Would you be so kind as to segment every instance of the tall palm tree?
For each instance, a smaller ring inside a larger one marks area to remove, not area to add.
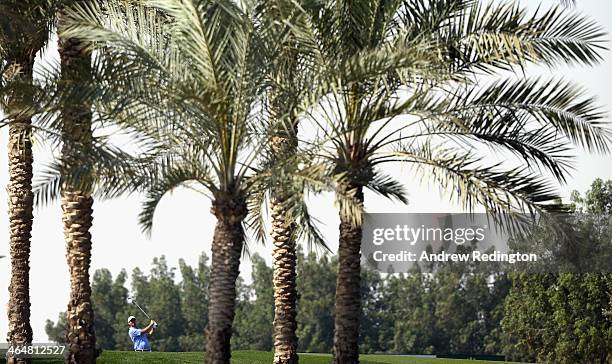
[[[81,151],[89,149],[93,141],[91,104],[73,99],[61,109],[62,143],[62,169],[61,203],[63,214],[64,233],[66,242],[66,254],[70,275],[70,297],[66,313],[68,325],[66,341],[68,345],[66,363],[94,363],[97,355],[95,343],[94,316],[91,300],[91,289],[89,273],[92,245],[90,229],[92,225],[93,186],[87,182],[87,176],[82,176],[81,183],[74,183],[69,176],[77,174],[82,165]],[[61,72],[60,82],[70,86],[81,83],[88,83],[91,76],[91,54],[84,43],[76,38],[63,36],[63,29],[67,27],[66,9],[61,9],[58,18],[58,48],[60,56]],[[69,6],[80,1],[71,1],[64,5]]]
[[[0,5],[1,18],[0,23],[0,38],[1,84],[3,89],[2,102],[4,110],[8,116],[9,130],[8,160],[9,164],[9,183],[7,189],[9,202],[11,273],[11,282],[9,288],[8,321],[9,326],[7,341],[14,345],[24,345],[32,342],[32,331],[30,322],[29,275],[30,240],[33,216],[32,169],[33,162],[31,132],[31,112],[30,108],[32,95],[27,86],[32,83],[34,62],[36,54],[46,44],[55,11],[55,2],[51,1],[3,1]],[[31,360],[10,357],[6,360],[10,363],[23,363]]]
[[[477,2],[459,0],[351,2],[337,0],[305,6],[310,19],[296,31],[310,62],[318,68],[319,87],[303,107],[312,110],[312,120],[330,141],[325,157],[333,172],[342,176],[340,204],[339,270],[337,282],[334,345],[334,364],[358,363],[358,348],[360,305],[360,252],[362,233],[361,223],[365,187],[384,196],[406,201],[404,186],[378,169],[384,163],[404,163],[420,176],[437,184],[467,209],[483,206],[500,223],[512,223],[503,217],[517,210],[535,212],[556,208],[551,203],[557,196],[552,180],[564,181],[572,158],[570,147],[577,144],[593,151],[608,151],[609,131],[601,125],[603,116],[591,98],[569,83],[555,80],[506,79],[484,86],[478,82],[481,74],[492,76],[498,70],[512,71],[531,62],[549,65],[580,63],[589,65],[599,61],[603,34],[602,29],[587,18],[556,8],[531,16],[520,6],[511,4],[481,5]],[[514,158],[514,164],[490,162],[482,151],[492,149]]]
[[[63,34],[67,37],[78,37],[81,41],[102,44],[100,56],[95,62],[95,77],[103,87],[97,107],[112,117],[117,125],[138,138],[138,144],[147,146],[149,155],[157,155],[155,160],[144,173],[147,194],[140,220],[147,231],[151,229],[155,207],[168,191],[181,185],[201,189],[212,201],[211,211],[217,219],[212,245],[212,261],[206,350],[208,363],[230,363],[230,342],[236,294],[235,286],[245,239],[243,224],[248,213],[250,195],[261,196],[264,176],[274,175],[267,169],[259,169],[261,151],[269,144],[271,136],[262,120],[262,95],[268,70],[268,44],[262,40],[256,12],[252,4],[238,5],[228,0],[200,1],[159,0],[155,1],[110,1],[107,5],[108,16],[101,20],[93,15],[100,12],[96,4],[80,4],[69,11],[71,22]]]
[[[299,46],[292,34],[293,22],[301,15],[298,7],[292,1],[281,0],[265,2],[262,11],[262,18],[266,27],[271,29],[267,41],[278,44],[278,53],[270,69],[267,107],[271,124],[276,125],[269,150],[269,161],[271,165],[284,165],[285,167],[273,181],[269,181],[270,187],[271,236],[272,240],[274,300],[274,364],[293,364],[298,362],[298,339],[296,334],[297,326],[297,296],[296,274],[297,258],[296,245],[301,236],[319,245],[325,244],[308,222],[308,210],[303,201],[304,186],[296,180],[296,163],[285,163],[285,161],[298,159],[298,132],[299,102],[311,78],[310,69],[300,62]],[[295,202],[302,202],[297,210]]]
[[[272,226],[271,235],[272,239],[274,304],[274,364],[293,364],[298,362],[297,346],[298,342],[296,333],[297,325],[297,293],[296,274],[297,258],[296,245],[298,237],[298,229],[287,208],[286,203],[295,192],[288,187],[294,185],[288,180],[291,173],[287,173],[287,177],[284,181],[280,178],[276,186],[272,186],[270,200]],[[271,116],[276,119],[278,127],[271,141],[272,164],[277,164],[289,158],[293,158],[297,152],[298,148],[297,128],[298,124],[294,107],[290,102],[294,97],[287,97],[279,85],[272,86],[270,98],[270,104]],[[294,75],[296,71],[295,61],[295,55],[288,50],[289,54],[279,57],[283,62],[273,76],[282,84],[294,82]],[[288,168],[292,168],[294,164],[287,164]]]

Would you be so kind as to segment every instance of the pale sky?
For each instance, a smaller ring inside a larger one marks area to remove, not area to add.
[[[215,221],[210,212],[210,201],[205,197],[191,191],[180,189],[168,195],[162,200],[156,212],[153,233],[150,239],[141,234],[136,218],[140,208],[140,197],[136,196],[94,203],[94,211],[92,272],[100,268],[109,268],[114,276],[124,267],[129,273],[137,265],[147,272],[154,256],[166,255],[170,265],[177,266],[179,258],[184,258],[188,264],[196,265],[199,254],[203,251],[210,255],[210,247]],[[31,322],[33,329],[35,342],[47,341],[47,337],[44,331],[45,320],[49,318],[55,321],[59,312],[65,310],[69,293],[69,282],[62,228],[60,205],[56,203],[36,211],[32,236],[31,271],[30,279],[32,310]],[[410,205],[394,203],[367,192],[365,197],[367,212],[461,212],[458,208],[452,205],[436,191],[415,183],[411,175],[399,169],[386,171],[404,182],[409,192]],[[563,77],[584,85],[590,93],[597,96],[608,112],[612,111],[610,84],[612,71],[612,60],[610,52],[603,52],[605,61],[595,68],[572,67],[555,70],[539,69],[533,72]],[[562,190],[566,198],[573,189],[584,192],[595,178],[612,179],[612,156],[595,156],[578,152],[577,169]],[[337,249],[338,223],[337,211],[333,206],[333,198],[329,194],[314,198],[310,203],[310,210],[325,224],[320,227],[334,253]],[[608,31],[612,30],[612,3],[608,0],[580,0],[577,5],[578,10],[594,19]],[[0,255],[9,255],[7,202],[6,190],[2,188],[0,194],[0,224]],[[1,129],[0,135],[0,172],[0,185],[7,186],[7,130]],[[9,259],[5,258],[0,261],[0,301],[4,306],[8,301],[8,284],[10,277]],[[249,247],[271,263],[271,250],[269,246],[254,244]],[[240,269],[245,279],[250,280],[250,262],[244,258]],[[0,315],[0,337],[5,339],[7,330],[6,313]],[[51,44],[44,57],[57,57],[56,44]],[[40,161],[49,158],[38,150],[36,167],[40,169]],[[545,0],[543,6],[549,6],[559,1]],[[530,1],[535,7],[539,2]]]

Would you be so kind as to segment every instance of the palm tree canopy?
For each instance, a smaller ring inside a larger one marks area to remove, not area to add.
[[[402,185],[376,168],[381,163],[401,161],[415,166],[415,171],[454,191],[453,195],[469,209],[482,204],[490,211],[507,211],[513,208],[541,209],[557,196],[545,172],[562,182],[572,166],[571,146],[578,145],[595,152],[607,152],[609,136],[601,109],[581,88],[561,80],[508,78],[483,86],[478,77],[500,70],[514,71],[536,62],[553,67],[562,63],[594,64],[600,60],[599,52],[604,46],[604,33],[597,24],[560,6],[530,14],[520,6],[507,3],[485,5],[467,0],[354,2],[328,1],[276,2],[268,8],[260,4],[217,1],[157,1],[109,2],[103,18],[95,1],[76,5],[69,13],[73,21],[66,33],[97,45],[95,85],[83,93],[97,95],[97,118],[113,120],[138,137],[156,165],[141,221],[149,227],[156,204],[167,190],[192,180],[215,195],[255,188],[253,209],[259,214],[265,188],[275,176],[266,160],[260,161],[271,135],[261,96],[271,83],[283,90],[283,96],[299,110],[323,132],[324,141],[333,147],[321,153],[340,172],[364,170],[364,184],[381,195],[406,201]],[[277,79],[265,79],[284,60],[296,60],[300,77],[294,85],[279,85]],[[102,168],[112,196],[128,189],[126,179],[120,179],[112,161]],[[478,147],[518,156],[520,165],[510,166],[485,161]],[[301,186],[319,190],[324,186],[320,165],[302,170]],[[279,56],[278,50],[289,43],[294,44],[299,55]],[[118,150],[100,149],[95,158],[122,155]],[[307,209],[297,207],[300,216],[307,216]],[[300,158],[310,162],[312,153]],[[51,195],[47,187],[40,195]],[[270,22],[270,14],[280,20]]]
[[[571,168],[573,146],[577,145],[593,152],[608,152],[610,137],[604,114],[594,99],[577,86],[559,79],[536,79],[521,76],[519,72],[532,63],[553,67],[563,64],[593,65],[600,61],[605,42],[603,29],[591,20],[560,6],[530,14],[518,4],[453,0],[425,1],[364,1],[347,3],[339,1],[315,2],[303,5],[303,16],[294,28],[296,36],[305,47],[307,60],[319,72],[319,86],[303,104],[313,124],[325,132],[329,147],[322,155],[334,165],[336,172],[351,174],[364,185],[383,195],[405,201],[405,193],[401,185],[375,167],[383,162],[404,162],[414,167],[416,173],[440,185],[468,209],[481,205],[494,214],[519,210],[537,211],[553,208],[550,202],[558,197],[548,175],[562,182]],[[515,165],[486,160],[490,151],[518,158]],[[514,76],[489,83],[482,83],[482,76],[492,77],[499,70],[514,72]],[[349,216],[360,216],[356,210],[346,211]]]
[[[55,14],[60,4],[59,0],[19,0],[15,1],[3,1],[0,5],[0,14],[2,14],[0,21],[0,59],[22,59],[26,57],[33,59],[34,55],[45,45],[48,39],[48,35],[54,23]]]
[[[29,114],[25,114],[22,105],[17,104],[18,98],[10,96],[29,95],[31,80],[22,80],[23,73],[31,73],[36,53],[46,45],[49,33],[54,23],[55,15],[59,5],[59,0],[46,0],[40,1],[32,0],[3,1],[0,5],[0,47],[0,107],[14,116],[24,117],[28,118]],[[11,100],[11,110],[7,110],[9,99]]]
[[[58,198],[62,183],[92,186],[96,199],[110,198],[138,190],[145,191],[147,196],[141,216],[144,229],[150,231],[155,208],[166,192],[182,184],[214,196],[242,194],[249,190],[251,215],[249,223],[260,240],[264,239],[262,208],[267,190],[287,169],[271,163],[269,138],[287,120],[282,116],[271,118],[265,106],[272,76],[283,68],[287,55],[279,56],[279,49],[287,49],[284,38],[290,28],[287,23],[271,21],[279,18],[280,0],[277,8],[255,4],[239,6],[230,1],[189,1],[108,1],[102,9],[97,2],[77,2],[64,9],[65,25],[62,36],[78,38],[90,46],[94,56],[90,83],[71,84],[62,80],[59,65],[47,65],[42,71],[34,90],[34,111],[31,105],[24,111],[36,115],[34,132],[57,151],[65,141],[61,139],[62,118],[58,117],[65,104],[92,103],[94,135],[92,142],[74,147],[81,148],[79,166],[70,175],[62,174],[62,160],[53,161],[40,174],[34,191],[36,205],[44,205]],[[300,196],[306,190],[319,190],[333,184],[320,167],[312,166],[295,171],[296,194],[289,201],[291,214],[298,220],[310,242],[323,243]],[[302,72],[301,82],[286,86],[285,95],[308,88],[302,86],[309,78]],[[118,147],[114,138],[118,126],[120,136],[132,141],[129,148]],[[300,153],[294,158],[307,162],[311,156]],[[294,10],[282,16],[288,18],[299,12]],[[285,165],[295,162],[287,159]]]
[[[109,1],[104,8],[106,16],[100,18],[101,8],[95,3],[79,4],[67,12],[73,22],[64,31],[66,36],[77,37],[96,45],[95,82],[103,87],[92,86],[95,90],[99,117],[113,121],[146,148],[147,176],[142,182],[146,185],[147,196],[140,219],[146,230],[150,229],[155,207],[166,192],[180,185],[203,188],[214,197],[245,195],[247,190],[262,187],[255,176],[273,174],[260,168],[260,156],[270,137],[261,97],[265,87],[273,44],[262,39],[263,30],[255,4],[236,4],[230,0],[210,1]]]

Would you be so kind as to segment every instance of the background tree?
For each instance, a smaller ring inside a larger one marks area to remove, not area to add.
[[[367,269],[363,269],[361,275],[361,286],[362,308],[360,331],[360,352],[366,353],[383,352],[380,342],[380,332],[387,323],[380,318],[384,305],[380,298],[385,282],[378,271]]]
[[[612,180],[603,181],[602,179],[598,178],[591,184],[590,188],[583,197],[578,191],[572,191],[572,200],[575,209],[576,209],[580,212],[584,212],[589,214],[606,215],[612,215]]]
[[[59,312],[57,323],[56,323],[49,319],[46,320],[45,329],[45,333],[47,334],[48,338],[51,342],[62,343],[66,343],[66,337],[68,324],[65,312]]]
[[[383,306],[382,317],[387,326],[381,328],[380,340],[383,350],[390,352],[401,353],[409,352],[423,354],[430,354],[436,351],[437,336],[441,333],[437,330],[435,310],[437,302],[433,300],[433,291],[431,287],[431,280],[420,274],[409,275],[400,274],[388,276],[382,291],[380,300]]]
[[[207,323],[207,316],[209,300],[208,293],[208,288],[210,280],[210,269],[208,265],[209,259],[203,252],[198,261],[198,266],[195,268],[189,266],[182,260],[179,261],[179,269],[182,277],[181,288],[181,308],[185,326],[185,334],[178,339],[181,351],[194,351],[201,350],[205,345],[205,338],[203,334]]]
[[[484,352],[484,338],[486,334],[484,324],[483,303],[487,301],[489,290],[486,276],[482,274],[468,274],[464,275],[450,272],[436,274],[433,299],[436,304],[435,312],[438,331],[438,345],[436,352],[446,353],[475,354]]]
[[[531,273],[513,274],[512,287],[506,301],[503,325],[506,339],[505,350],[509,357],[519,360],[535,360],[548,363],[606,363],[612,355],[611,339],[612,331],[612,322],[606,314],[612,294],[609,283],[612,277],[608,272],[612,238],[612,225],[606,205],[610,198],[609,189],[603,187],[611,183],[596,180],[583,198],[575,191],[573,198],[577,211],[572,218],[562,221],[568,234],[559,233],[559,223],[544,220],[526,240],[517,242],[519,248],[523,244],[534,245],[552,257],[544,266],[545,272],[536,274]]]
[[[361,275],[363,302],[360,349],[363,353],[381,351],[399,354],[504,354],[513,360],[570,363],[606,363],[610,355],[612,280],[609,274],[597,273],[574,274],[562,273],[532,274],[502,273],[481,270],[469,263],[437,267],[436,274],[422,274],[417,271],[405,274],[388,274],[383,277],[365,268]],[[179,260],[181,280],[163,258],[156,259],[148,275],[137,269],[133,273],[133,294],[145,300],[146,309],[168,311],[170,316],[163,312],[162,330],[167,320],[183,321],[183,331],[177,332],[179,350],[200,351],[205,341],[201,328],[206,325],[205,290],[210,271],[203,254],[194,268]],[[298,301],[300,352],[330,352],[333,345],[334,299],[337,258],[319,255],[312,252],[306,256],[298,250],[297,282],[301,295]],[[237,309],[232,347],[242,350],[268,350],[272,348],[273,327],[271,319],[273,314],[272,270],[259,256],[254,256],[252,282],[247,285],[241,278],[237,282]],[[98,270],[92,282],[92,295],[100,343],[115,341],[115,350],[131,350],[132,344],[126,333],[126,317],[134,313],[141,322],[147,319],[125,301],[124,273],[120,273],[114,281],[106,270]],[[576,222],[601,233],[589,235],[608,244],[611,240],[609,219],[595,219],[607,225],[593,224],[579,212]],[[66,321],[63,313],[58,324],[48,321],[46,329],[51,340],[65,339]],[[175,350],[164,342],[164,332],[151,338],[156,349]],[[557,237],[549,230],[537,230],[529,239]],[[593,208],[575,200],[577,212]],[[585,200],[599,189],[595,186],[585,196],[575,195]],[[112,328],[108,328],[111,312],[116,312]],[[592,239],[585,242],[597,246],[601,243]],[[527,244],[539,244],[533,240],[527,240]],[[170,309],[178,303],[179,309]]]
[[[95,314],[95,321],[96,343],[98,348],[110,350],[116,347],[116,342],[114,336],[114,324],[118,321],[125,321],[127,317],[122,317],[118,314],[123,311],[127,301],[128,291],[126,287],[127,273],[123,270],[113,279],[111,273],[106,269],[99,269],[93,274],[92,285],[92,303]]]
[[[298,320],[299,351],[308,352],[330,352],[333,344],[333,328],[335,283],[337,262],[331,260],[327,257],[319,258],[312,252],[306,256],[300,251],[298,255],[297,281],[299,296],[297,322]]]
[[[178,339],[184,333],[185,323],[182,313],[180,292],[180,288],[175,282],[175,268],[169,267],[163,254],[160,258],[154,258],[150,275],[146,277],[140,270],[135,269],[132,275],[132,289],[134,297],[144,310],[153,318],[163,318],[164,324],[159,326],[157,332],[154,334],[156,347],[161,351],[180,351]],[[139,322],[144,323],[149,321],[145,318]],[[137,313],[136,308],[132,306],[132,310]],[[140,315],[132,314],[138,318]]]
[[[252,266],[252,273],[251,277],[252,281],[248,288],[245,296],[246,300],[242,300],[238,305],[234,327],[234,331],[232,347],[254,350],[269,351],[273,350],[273,338],[272,325],[274,314],[274,293],[272,281],[273,269],[267,266],[264,259],[257,255],[251,256]]]

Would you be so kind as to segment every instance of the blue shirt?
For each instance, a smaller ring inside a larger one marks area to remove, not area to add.
[[[149,341],[146,333],[141,333],[141,329],[136,328],[134,327],[130,327],[129,330],[129,335],[132,340],[134,344],[134,350],[149,350],[151,349]]]

